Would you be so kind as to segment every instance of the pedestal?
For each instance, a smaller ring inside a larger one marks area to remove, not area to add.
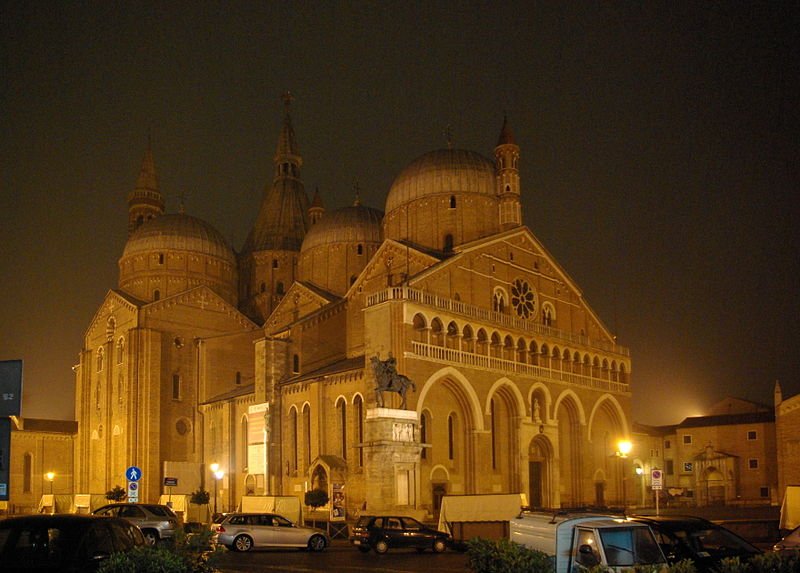
[[[378,512],[401,511],[405,514],[415,515],[419,496],[419,459],[421,448],[419,438],[419,422],[417,413],[413,411],[384,408],[367,409],[366,416],[364,448],[365,485],[367,512]]]

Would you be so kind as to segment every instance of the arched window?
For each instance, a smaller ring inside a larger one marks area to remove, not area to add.
[[[240,430],[241,434],[239,452],[239,466],[244,473],[249,465],[248,458],[248,420],[247,415],[243,415],[241,419]]]
[[[500,288],[496,288],[493,293],[492,308],[495,312],[499,312],[501,313],[505,312],[507,296],[504,290]]]
[[[272,268],[275,269],[279,268],[279,264],[277,259],[273,259],[272,262]]]
[[[471,326],[466,324],[463,330],[462,343],[462,350],[471,353],[475,353],[475,343],[474,334]]]
[[[119,337],[117,341],[116,348],[116,354],[117,364],[122,364],[124,359],[124,354],[125,346],[123,337]]]
[[[542,307],[542,323],[547,326],[552,326],[554,323],[556,318],[555,311],[554,307],[549,303],[544,303]]]
[[[310,407],[307,403],[303,408],[303,436],[304,462],[307,468],[311,463],[311,422]]]
[[[153,293],[153,300],[156,301],[160,300],[160,290],[156,289],[155,289]]]
[[[293,358],[293,373],[295,374],[299,374],[300,372],[300,362],[299,355],[294,353]]]
[[[517,343],[517,361],[521,363],[526,363],[527,353],[527,345],[524,339],[520,338]]]
[[[420,417],[420,444],[428,444],[428,430],[430,422],[430,415],[427,410],[423,411]],[[428,448],[423,445],[420,455],[422,460],[428,460]]]
[[[482,328],[480,328],[477,333],[476,346],[476,353],[483,355],[488,355],[488,342],[487,335],[486,331]]]
[[[426,321],[425,317],[421,314],[415,314],[413,321],[413,326],[415,334],[415,338],[418,342],[427,343],[428,341],[428,333]]]
[[[235,374],[235,384],[237,385],[241,385],[242,380],[242,376],[240,371],[237,371]]]
[[[455,209],[456,207],[456,197],[453,195],[451,195],[449,201],[449,208],[451,209]]]
[[[163,265],[164,263],[164,255],[163,253],[159,253],[158,256],[158,263],[159,265]]]
[[[500,335],[496,332],[494,332],[491,337],[490,352],[490,356],[496,357],[500,358],[502,350],[502,345]]]
[[[457,325],[454,321],[450,321],[447,326],[446,341],[446,347],[454,349],[458,349],[459,343],[459,329]]]
[[[490,401],[491,444],[491,451],[492,469],[497,469],[497,435],[495,402],[493,398]]]
[[[103,370],[104,362],[104,348],[100,346],[97,350],[96,361],[96,368],[97,372],[101,372]]]
[[[356,438],[358,444],[362,444],[364,441],[364,415],[363,400],[361,396],[357,395],[354,400],[353,403]],[[363,467],[364,460],[363,459],[363,447],[358,447],[358,467]]]
[[[266,283],[262,281],[260,284],[260,292],[262,292],[262,293],[266,291]]]
[[[289,415],[290,449],[291,447],[290,456],[290,465],[289,470],[293,473],[298,470],[299,455],[298,428],[298,414],[296,408],[292,407]]]
[[[363,246],[363,244],[358,244],[357,247],[357,254],[359,255],[363,255],[364,251]]]
[[[176,373],[172,375],[172,400],[181,400],[181,379],[180,374]]]
[[[281,295],[285,294],[284,288],[284,284],[282,281],[278,281],[276,285],[276,294]]]
[[[347,459],[347,430],[346,405],[346,401],[341,398],[337,404],[337,414],[339,429],[340,446],[341,456],[343,459]]]
[[[455,460],[455,435],[456,427],[455,416],[452,412],[448,417],[447,425],[448,437],[448,460]]]

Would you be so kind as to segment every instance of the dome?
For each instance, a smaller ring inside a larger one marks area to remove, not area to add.
[[[440,149],[426,154],[418,158],[405,168],[395,180],[388,194],[385,208],[387,214],[400,206],[424,197],[439,194],[457,194],[468,193],[495,197],[495,167],[492,161],[475,152],[456,149]]]
[[[222,235],[208,223],[197,218],[184,214],[165,214],[147,221],[129,238],[123,252],[122,258],[150,252],[173,250],[187,251],[219,258],[232,265],[236,264],[234,252]]]
[[[380,244],[382,240],[382,229],[381,225],[383,213],[376,209],[360,205],[353,205],[328,213],[309,229],[302,244],[301,253],[322,245],[328,245],[336,243],[369,243]]]

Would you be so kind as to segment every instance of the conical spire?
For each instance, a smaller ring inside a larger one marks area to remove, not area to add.
[[[508,123],[507,116],[505,113],[503,123],[497,145],[499,146],[507,144],[517,145],[512,131]]]
[[[164,200],[159,188],[150,138],[148,136],[148,144],[142,162],[140,172],[135,187],[128,195],[129,220],[128,225],[129,236],[146,221],[164,213]]]
[[[288,176],[299,178],[299,169],[302,165],[302,159],[300,155],[292,123],[290,112],[291,103],[294,99],[290,92],[286,91],[282,96],[285,111],[282,129],[278,141],[276,153],[274,160],[276,170],[275,175],[276,179],[283,176]]]

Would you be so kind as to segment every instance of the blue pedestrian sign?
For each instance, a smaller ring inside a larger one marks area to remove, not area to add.
[[[129,466],[125,472],[127,480],[132,482],[136,482],[140,480],[142,475],[141,469],[135,466]]]

